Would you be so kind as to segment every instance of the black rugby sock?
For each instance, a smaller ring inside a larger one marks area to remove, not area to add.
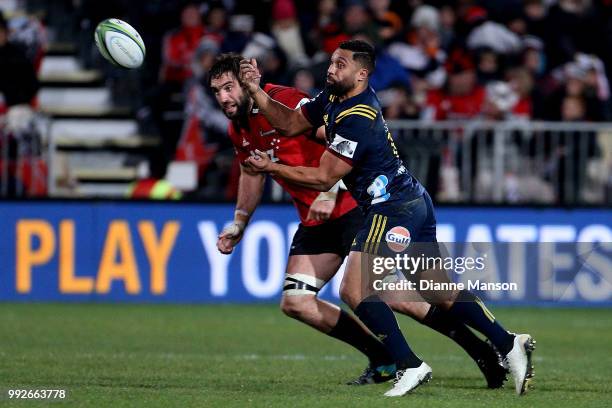
[[[489,345],[473,333],[465,324],[457,322],[449,313],[432,304],[427,314],[421,323],[431,328],[448,337],[454,341],[466,351],[470,357],[476,361],[483,357],[483,350],[489,349]]]
[[[372,335],[366,331],[352,316],[345,311],[341,309],[338,321],[331,331],[327,333],[330,336],[349,344],[367,356],[374,367],[385,365],[389,365],[394,363],[393,359],[385,347],[385,345]]]
[[[400,329],[392,310],[376,295],[372,295],[361,302],[355,309],[355,313],[366,326],[371,330],[374,335],[382,341],[393,358],[398,369],[412,368],[419,367],[422,362],[413,352],[406,341]]]
[[[514,336],[502,327],[496,320],[494,316],[486,307],[480,298],[466,290],[462,290],[454,303],[449,309],[449,313],[461,322],[462,322],[485,335],[504,356],[513,348]]]

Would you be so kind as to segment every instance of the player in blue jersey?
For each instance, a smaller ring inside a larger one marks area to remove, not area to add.
[[[402,334],[391,310],[376,294],[364,293],[362,289],[362,268],[369,254],[381,255],[401,247],[409,247],[417,243],[436,243],[436,221],[431,200],[424,188],[403,165],[381,112],[381,105],[367,81],[375,66],[374,48],[363,41],[353,40],[342,43],[333,54],[327,75],[327,88],[300,108],[292,109],[271,99],[259,86],[259,74],[254,60],[241,62],[241,80],[261,112],[280,133],[290,136],[324,125],[328,148],[320,158],[318,167],[291,167],[272,162],[266,154],[258,151],[244,163],[255,171],[268,173],[293,183],[321,191],[326,191],[341,179],[364,211],[366,220],[353,243],[341,289],[341,297],[369,329],[385,344],[395,360],[397,371],[395,385],[385,396],[402,396],[431,378],[431,368],[412,351]],[[502,355],[514,379],[517,394],[524,393],[532,376],[531,355],[534,341],[529,334],[515,335],[504,329],[478,297],[467,291],[454,291],[449,298],[438,299],[437,306],[446,310],[459,321],[481,332],[492,342]],[[386,243],[381,245],[384,236]]]

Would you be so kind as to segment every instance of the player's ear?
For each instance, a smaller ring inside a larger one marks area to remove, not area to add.
[[[358,72],[358,81],[366,81],[368,78],[368,70],[364,68],[361,68]]]

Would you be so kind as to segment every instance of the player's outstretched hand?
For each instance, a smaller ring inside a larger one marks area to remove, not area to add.
[[[249,59],[251,60],[243,59],[240,63],[240,76],[239,80],[243,87],[244,87],[251,93],[255,93],[259,89],[261,76],[257,66],[257,61],[253,58]]]
[[[264,173],[270,171],[271,169],[272,162],[269,157],[266,153],[259,150],[255,150],[255,155],[250,157],[245,160],[244,165],[248,167],[251,170],[258,173]]]
[[[310,207],[307,218],[308,220],[321,221],[325,221],[329,219],[335,207],[335,201],[329,200],[315,200]]]
[[[230,254],[242,238],[244,230],[244,225],[239,224],[234,222],[223,229],[221,233],[219,234],[217,243],[217,247],[220,252],[224,254]]]

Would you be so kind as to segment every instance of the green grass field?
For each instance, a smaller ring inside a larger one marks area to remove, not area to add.
[[[548,309],[494,309],[498,317],[511,329],[530,332],[538,341],[534,388],[525,397],[517,397],[512,388],[487,390],[475,364],[454,343],[407,318],[400,318],[400,324],[414,348],[433,368],[433,380],[410,395],[397,399],[382,398],[382,394],[391,384],[351,387],[343,385],[346,380],[359,374],[365,365],[365,359],[341,343],[287,318],[273,305],[256,306],[94,305],[0,304],[0,406],[33,406],[126,407],[141,406],[154,407],[220,406],[302,407],[325,406],[335,407],[380,406],[442,407],[612,407],[612,312],[608,310]],[[7,389],[66,389],[69,397],[61,402],[16,401],[7,399]]]

